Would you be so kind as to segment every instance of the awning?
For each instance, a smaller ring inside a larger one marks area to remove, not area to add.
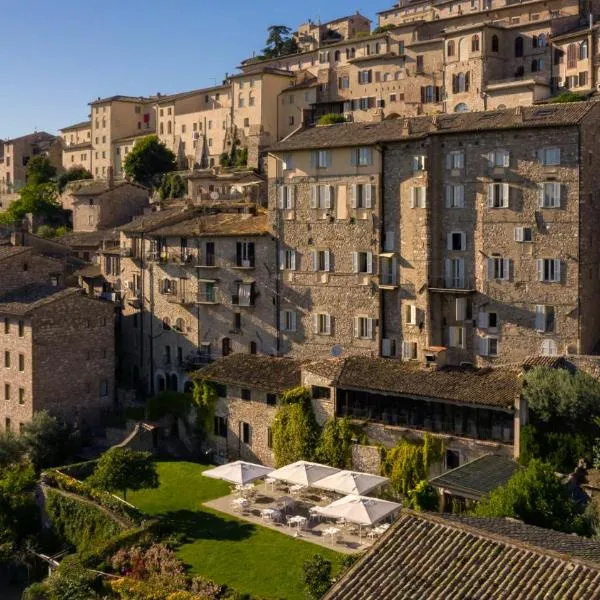
[[[202,475],[211,478],[224,480],[237,485],[244,485],[253,481],[269,475],[273,469],[268,467],[244,461],[236,461],[202,472]]]
[[[320,464],[303,461],[298,461],[270,473],[269,477],[297,485],[311,486],[317,481],[335,473],[339,472],[339,469]]]
[[[362,495],[367,493],[374,489],[387,483],[388,479],[380,476],[364,473],[344,470],[324,478],[315,483],[313,487],[334,491],[343,494],[351,494]]]

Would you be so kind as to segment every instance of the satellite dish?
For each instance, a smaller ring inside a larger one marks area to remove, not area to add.
[[[219,198],[219,193],[216,191],[214,191],[210,193],[210,198],[213,200],[218,200]]]
[[[343,348],[339,345],[334,345],[331,349],[331,355],[334,357],[339,357],[341,356],[343,352]]]

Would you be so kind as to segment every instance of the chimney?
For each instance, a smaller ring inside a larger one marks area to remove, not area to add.
[[[109,187],[110,188],[114,187],[114,171],[112,166],[107,167],[107,183]]]
[[[410,136],[410,124],[409,120],[405,118],[404,120],[403,118],[402,124],[401,133],[403,137],[407,137]]]

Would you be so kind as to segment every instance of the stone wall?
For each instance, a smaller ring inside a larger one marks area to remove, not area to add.
[[[376,446],[368,446],[356,444],[352,446],[352,470],[367,473],[375,474],[379,475],[381,470],[381,449]]]

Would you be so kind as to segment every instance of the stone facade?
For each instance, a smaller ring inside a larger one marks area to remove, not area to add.
[[[80,167],[84,168],[91,173],[93,168],[92,163],[93,146],[91,135],[91,121],[85,121],[68,127],[64,127],[60,132],[60,136],[63,144],[62,161],[62,166],[65,171],[75,167]]]

